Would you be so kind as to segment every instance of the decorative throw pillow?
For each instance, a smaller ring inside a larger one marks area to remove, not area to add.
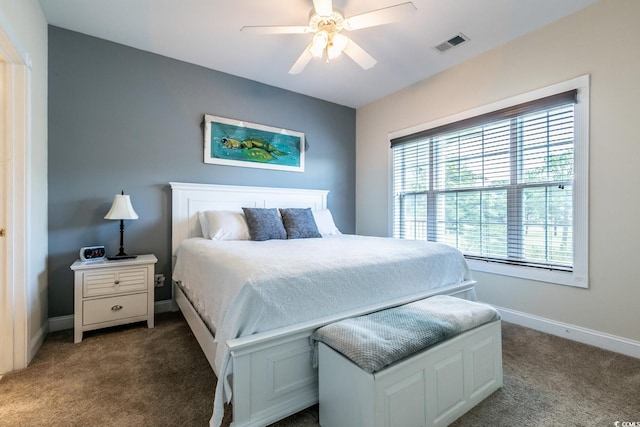
[[[242,208],[244,212],[247,224],[249,229],[249,233],[251,240],[258,241],[263,241],[273,239],[286,239],[287,235],[281,219],[276,208]]]
[[[331,213],[329,209],[324,209],[320,210],[314,210],[313,214],[318,230],[322,236],[336,235],[342,234],[335,224]]]
[[[318,238],[323,236],[319,232],[311,210],[310,208],[281,208],[280,211],[282,217],[282,221],[287,234],[287,239],[312,238]]]

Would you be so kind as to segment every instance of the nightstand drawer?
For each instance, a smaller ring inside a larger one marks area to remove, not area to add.
[[[83,276],[83,297],[91,297],[96,296],[147,290],[147,276],[148,270],[145,266],[144,268],[114,269],[109,270],[105,269],[96,271],[85,272]]]
[[[132,317],[147,316],[147,293],[119,296],[83,301],[83,325],[88,325],[119,320]]]

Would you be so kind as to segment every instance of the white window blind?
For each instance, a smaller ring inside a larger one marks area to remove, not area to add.
[[[467,258],[493,262],[571,272],[574,267],[573,191],[574,187],[574,107],[577,101],[577,90],[570,90],[481,115],[392,139],[393,231],[394,237],[444,242],[460,249]]]

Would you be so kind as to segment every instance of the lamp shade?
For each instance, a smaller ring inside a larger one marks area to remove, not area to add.
[[[105,215],[104,219],[115,220],[133,220],[138,219],[138,215],[134,210],[130,200],[130,196],[122,194],[120,195],[115,195],[113,203],[110,209],[106,215]]]
[[[313,56],[317,57],[321,57],[326,47],[329,40],[329,34],[324,30],[317,32],[314,36],[311,45],[309,49]]]
[[[332,36],[327,46],[327,55],[328,59],[334,59],[338,57],[343,51],[346,47],[349,41],[349,39],[341,34],[336,32]]]

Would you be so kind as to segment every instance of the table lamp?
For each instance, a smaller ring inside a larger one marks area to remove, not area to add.
[[[120,245],[119,252],[117,255],[110,257],[106,257],[110,260],[114,260],[136,258],[136,255],[128,255],[124,252],[123,243],[124,220],[133,220],[138,219],[138,216],[134,210],[130,200],[130,195],[124,195],[123,190],[120,195],[115,195],[111,208],[105,216],[104,219],[113,220],[120,220]]]

